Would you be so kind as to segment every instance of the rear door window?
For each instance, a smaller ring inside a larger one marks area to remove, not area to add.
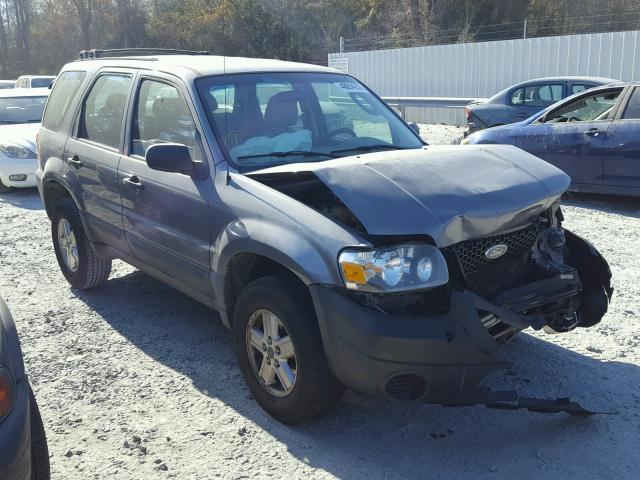
[[[562,84],[540,84],[538,85],[533,85],[520,88],[514,91],[511,96],[511,102],[513,105],[537,107],[545,107],[557,102],[563,98],[563,88]]]
[[[622,116],[623,119],[640,119],[640,88],[635,88],[630,98]]]
[[[86,76],[86,72],[82,71],[68,71],[63,73],[59,76],[48,100],[43,121],[43,127],[54,131],[58,130],[73,100]]]
[[[572,83],[570,88],[571,88],[569,95],[575,94],[584,91],[593,87],[595,86],[592,84],[586,84]]]
[[[133,79],[126,74],[104,74],[98,78],[92,87],[83,104],[78,133],[78,137],[84,139],[119,150],[126,106]]]

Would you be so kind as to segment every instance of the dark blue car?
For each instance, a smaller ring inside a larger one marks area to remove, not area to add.
[[[611,194],[640,196],[640,83],[623,83],[619,82],[581,92],[551,106],[526,120],[513,124],[479,131],[465,138],[463,144],[511,144],[537,156],[560,168],[570,175],[572,180],[570,190]]]
[[[607,84],[618,81],[611,78],[593,77],[567,76],[569,77],[552,77],[533,79],[513,85],[503,90],[487,100],[480,102],[469,104],[465,110],[470,133],[487,128],[521,121],[528,118],[560,100],[593,87]]]
[[[45,433],[39,410],[25,372],[20,345],[13,320],[5,303],[0,296],[0,480],[48,480],[50,476],[48,451]]]

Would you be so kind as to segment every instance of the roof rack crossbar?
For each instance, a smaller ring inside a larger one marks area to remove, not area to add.
[[[124,57],[129,56],[152,55],[210,55],[210,51],[201,51],[158,48],[127,48],[123,49],[97,49],[81,50],[78,55],[79,60],[87,60],[108,57]]]

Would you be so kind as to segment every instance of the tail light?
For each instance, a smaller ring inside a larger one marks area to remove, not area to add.
[[[467,120],[470,120],[472,115],[472,111],[467,107],[465,107],[465,113]]]
[[[2,421],[3,417],[7,415],[13,406],[14,400],[14,386],[12,377],[7,370],[0,366],[0,421]]]

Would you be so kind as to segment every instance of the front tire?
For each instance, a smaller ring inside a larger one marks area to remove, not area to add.
[[[3,184],[1,180],[0,181],[0,194],[2,194],[11,192],[12,188]]]
[[[50,466],[49,455],[45,431],[40,412],[34,395],[30,386],[29,388],[31,427],[31,462],[32,466],[31,473],[31,480],[50,480]]]
[[[98,257],[86,233],[77,207],[71,198],[64,198],[56,204],[52,217],[52,236],[55,252],[61,271],[69,283],[74,287],[80,289],[88,289],[100,286],[108,279],[112,264],[110,259],[106,260]]]
[[[244,288],[237,299],[233,322],[233,334],[236,353],[241,371],[252,394],[261,407],[278,420],[287,424],[303,423],[319,417],[334,407],[339,401],[345,388],[332,376],[325,357],[315,313],[307,290],[283,276],[271,276],[255,280]]]

